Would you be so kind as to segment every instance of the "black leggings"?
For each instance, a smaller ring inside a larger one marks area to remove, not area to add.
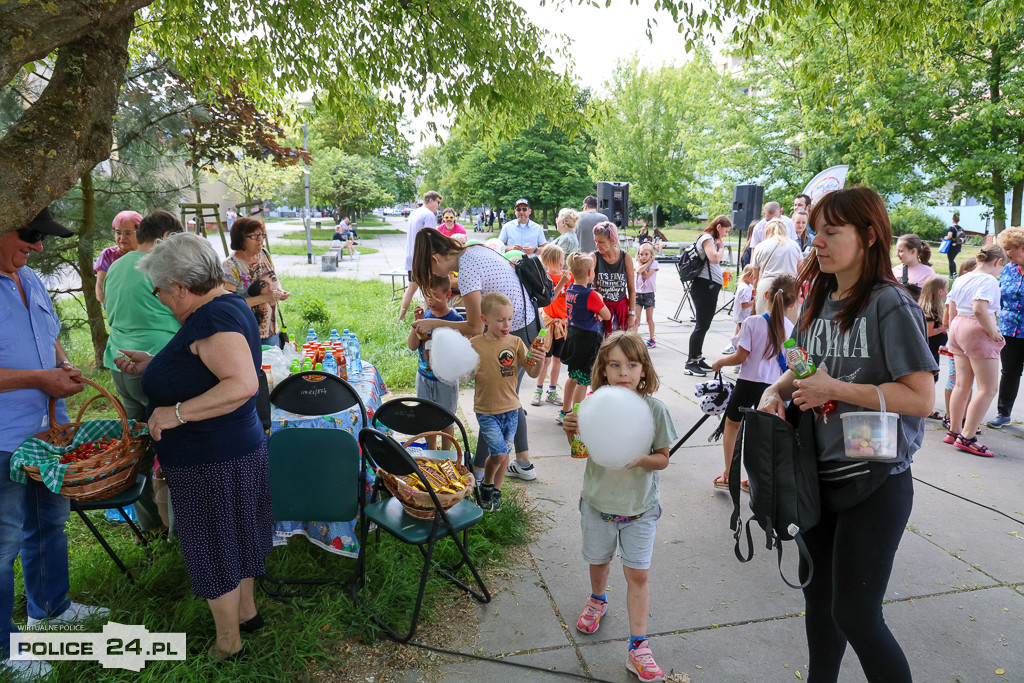
[[[718,298],[722,285],[705,278],[697,277],[691,283],[690,295],[694,306],[696,324],[689,340],[688,360],[695,360],[702,356],[702,349],[705,337],[710,327],[718,302]]]
[[[998,394],[998,414],[1009,417],[1011,413],[1015,399],[1018,393],[1022,372],[1024,372],[1024,338],[1008,336],[1004,338],[1006,343],[1000,353],[1001,365],[1001,375]]]
[[[962,245],[951,245],[946,255],[947,255],[950,277],[955,277],[957,273],[957,268],[955,260],[962,248]]]
[[[890,475],[882,486],[866,500],[849,510],[836,514],[823,507],[820,523],[803,535],[814,564],[814,578],[804,591],[806,616],[805,621],[810,660],[808,681],[812,683],[833,682],[838,679],[842,659],[848,641],[857,655],[868,682],[910,682],[912,678],[907,658],[883,620],[882,601],[892,569],[894,557],[912,508],[913,486],[911,471],[907,470],[897,475]],[[806,579],[806,566],[801,561],[800,572],[801,580]]]

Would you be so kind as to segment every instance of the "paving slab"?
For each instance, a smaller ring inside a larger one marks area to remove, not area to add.
[[[575,648],[567,647],[507,657],[503,661],[483,661],[468,659],[444,665],[426,675],[417,671],[406,672],[397,679],[404,683],[427,681],[434,683],[478,683],[484,681],[498,683],[523,681],[539,681],[580,680],[574,677],[552,675],[557,672],[569,672],[579,675],[585,674]],[[510,666],[507,662],[525,665],[530,668]],[[540,668],[546,671],[537,671],[533,668]]]

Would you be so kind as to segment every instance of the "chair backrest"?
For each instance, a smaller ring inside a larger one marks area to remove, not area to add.
[[[359,433],[359,444],[364,455],[376,469],[382,469],[394,475],[407,476],[418,472],[418,466],[406,450],[392,438],[373,428],[364,428]]]
[[[274,406],[293,413],[305,415],[329,415],[355,406],[359,407],[363,427],[368,425],[365,407],[359,394],[351,384],[334,374],[320,371],[306,371],[291,375],[276,385],[270,396],[270,401]]]
[[[430,400],[414,397],[402,397],[385,402],[375,411],[372,421],[372,426],[383,426],[395,432],[412,436],[423,432],[440,431],[455,423],[463,439],[465,453],[469,455],[470,449],[468,435],[462,422],[444,407]]]
[[[358,444],[354,436],[345,430],[317,428],[284,428],[273,434],[269,443],[270,483],[273,520],[301,520],[348,521],[357,518],[362,477],[362,470]]]

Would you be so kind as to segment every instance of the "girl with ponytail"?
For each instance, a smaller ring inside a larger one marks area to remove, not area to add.
[[[763,295],[768,313],[745,318],[734,340],[735,352],[716,361],[711,367],[717,374],[726,366],[740,365],[739,378],[729,400],[723,421],[723,442],[725,465],[724,473],[712,481],[715,488],[728,489],[728,474],[741,418],[740,408],[757,406],[765,389],[782,375],[784,368],[781,353],[785,340],[791,336],[797,306],[799,302],[797,280],[792,274],[780,274],[773,279],[768,289]],[[748,491],[747,481],[743,480],[740,487]]]

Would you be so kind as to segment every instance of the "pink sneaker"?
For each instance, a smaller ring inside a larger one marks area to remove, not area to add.
[[[587,634],[593,634],[598,630],[601,617],[606,613],[608,605],[605,601],[598,600],[591,596],[587,600],[585,607],[577,622],[577,629],[581,632]]]
[[[637,648],[629,651],[628,657],[626,665],[627,670],[636,675],[640,681],[651,682],[663,682],[665,679],[662,671],[655,662],[647,640],[643,640]]]

